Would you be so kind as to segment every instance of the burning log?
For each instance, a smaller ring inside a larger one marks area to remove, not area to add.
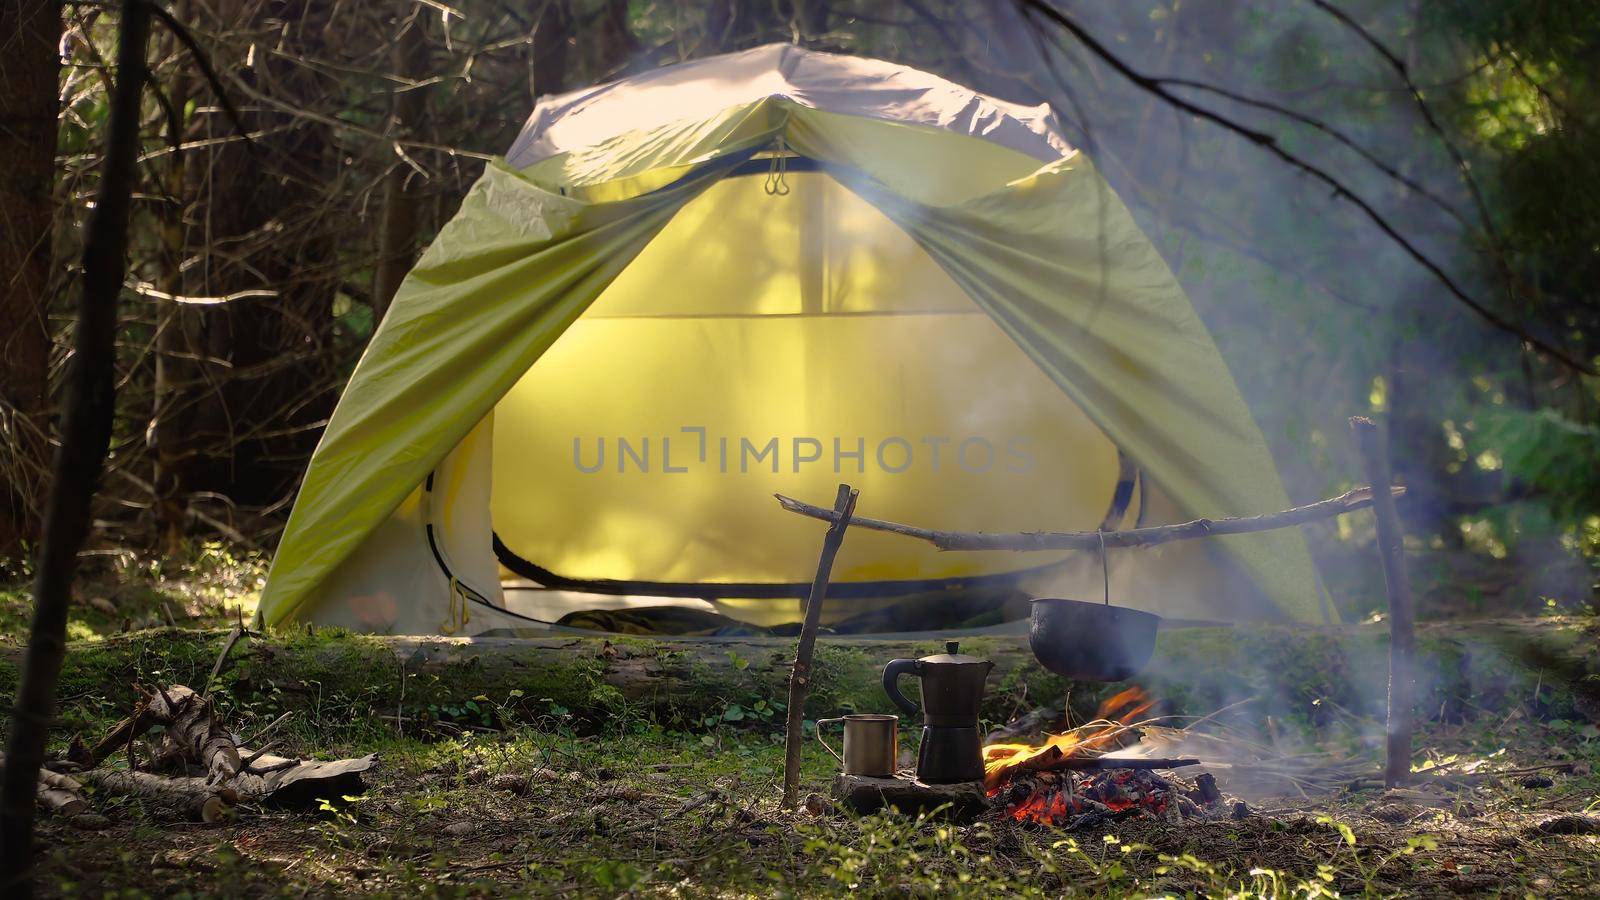
[[[1186,795],[1193,792],[1176,780],[1147,769],[1116,768],[1104,770],[1080,781],[1067,773],[1041,772],[1017,779],[992,795],[1005,804],[1005,815],[1016,821],[1070,828],[1080,828],[1141,814],[1164,818],[1204,817],[1202,809]]]
[[[858,527],[898,534],[930,542],[942,550],[1009,550],[1013,551],[1088,550],[1149,547],[1173,541],[1281,529],[1362,509],[1374,503],[1371,487],[1358,487],[1337,497],[1275,513],[1255,516],[1195,520],[1180,524],[1101,532],[975,532],[941,531],[864,517],[852,517],[851,524]],[[774,494],[780,505],[788,511],[824,521],[834,521],[838,516],[835,512],[780,494]],[[1404,497],[1404,487],[1392,487],[1391,497]]]
[[[1084,827],[1138,814],[1183,818],[1209,817],[1225,799],[1210,774],[1202,774],[1191,787],[1165,771],[1202,764],[1200,759],[1113,756],[1102,752],[1143,723],[1138,719],[1152,708],[1155,701],[1141,689],[1134,686],[1104,701],[1095,720],[1059,735],[1049,735],[1039,744],[991,744],[985,748],[985,790],[993,802],[1014,821],[1070,828]]]
[[[1108,747],[1116,747],[1115,742],[1131,733],[1133,724],[1154,706],[1155,701],[1139,687],[1130,687],[1103,701],[1093,721],[1058,735],[1049,735],[1041,744],[991,743],[983,748],[986,788],[993,791],[1007,779],[1014,770],[1035,771],[1062,768],[1081,760],[1093,760]],[[1095,766],[1081,765],[1085,769]]]

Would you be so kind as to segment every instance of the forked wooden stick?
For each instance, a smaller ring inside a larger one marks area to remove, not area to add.
[[[1386,758],[1384,776],[1386,786],[1393,787],[1410,780],[1411,756],[1414,721],[1414,699],[1415,611],[1404,555],[1403,533],[1392,498],[1381,498],[1374,506],[1377,527],[1378,547],[1388,599],[1390,643],[1390,666],[1386,734]],[[1392,476],[1381,433],[1373,421],[1364,417],[1352,417],[1349,421],[1360,446],[1368,478],[1375,483],[1388,481]]]
[[[823,511],[831,524],[825,536],[816,574],[808,597],[789,685],[786,724],[785,768],[782,803],[784,809],[792,809],[797,803],[805,700],[809,688],[811,665],[822,605],[824,601],[833,563],[844,537],[845,530],[851,523],[858,495],[848,484],[840,484],[833,512]]]
[[[942,550],[1000,550],[1023,551],[1068,550],[1098,550],[1102,545],[1106,548],[1141,548],[1181,540],[1273,530],[1352,512],[1373,505],[1373,496],[1370,487],[1357,487],[1339,496],[1275,513],[1254,516],[1195,520],[1186,523],[1104,532],[968,532],[935,530],[865,517],[852,517],[850,525],[892,533],[927,541]],[[781,494],[774,494],[783,509],[809,517],[832,522],[838,513]],[[1404,497],[1405,487],[1392,487],[1392,498]]]

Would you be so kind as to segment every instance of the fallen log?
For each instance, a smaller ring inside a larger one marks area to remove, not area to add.
[[[187,776],[170,777],[122,769],[93,769],[80,774],[81,780],[100,791],[138,798],[151,804],[158,810],[158,814],[186,820],[214,823],[230,818],[239,797],[236,791],[209,783],[205,777]]]
[[[253,757],[253,770],[241,773],[227,784],[244,799],[272,806],[292,808],[306,808],[323,799],[331,800],[365,791],[362,774],[377,766],[377,755],[330,761],[301,760],[282,757],[261,751],[254,753],[243,751]]]
[[[854,515],[849,522],[852,526],[892,533],[927,541],[941,550],[954,551],[994,550],[1027,551],[1066,550],[1098,550],[1102,548],[1143,548],[1181,540],[1273,530],[1336,516],[1368,507],[1374,502],[1370,487],[1358,487],[1339,496],[1275,513],[1254,516],[1213,519],[1203,518],[1184,523],[1105,532],[967,532],[936,530]],[[834,511],[779,494],[774,494],[783,509],[808,517],[831,522],[837,517]],[[1391,495],[1397,499],[1404,496],[1404,487],[1394,487]]]
[[[832,785],[833,798],[852,811],[865,816],[890,806],[908,816],[941,810],[940,815],[961,822],[969,822],[989,809],[989,802],[981,782],[967,782],[952,784],[928,784],[909,778],[882,778],[843,774],[837,774]]]
[[[230,692],[271,712],[309,709],[305,698],[321,694],[340,715],[377,717],[394,711],[403,693],[408,710],[447,705],[481,693],[494,699],[510,720],[537,720],[558,703],[578,726],[610,720],[620,708],[688,728],[728,707],[728,697],[783,698],[794,650],[794,638],[734,637],[675,639],[567,635],[536,637],[371,636],[294,632],[254,640],[236,650],[238,678]],[[1341,709],[1381,719],[1387,682],[1388,626],[1382,622],[1335,628],[1257,625],[1222,628],[1162,628],[1151,663],[1138,680],[1171,714],[1204,716],[1247,697],[1258,698],[1233,714],[1239,719],[1300,714],[1317,723]],[[1600,639],[1600,628],[1583,619],[1544,618],[1418,623],[1416,707],[1430,717],[1471,715],[1475,709],[1520,706],[1541,717],[1600,721]],[[880,682],[884,661],[938,652],[935,640],[822,638],[807,702],[810,717],[890,710]],[[90,699],[126,692],[126,673],[137,665],[178,671],[187,659],[214,654],[228,633],[161,629],[72,644],[64,674]],[[1038,667],[1025,634],[964,637],[968,651],[995,661],[983,714],[992,721],[1010,721],[1023,709],[1062,701],[1070,689],[1074,721],[1091,719],[1111,688],[1066,682]],[[0,694],[14,681],[19,651],[0,646]],[[66,715],[91,716],[96,699],[65,706]]]

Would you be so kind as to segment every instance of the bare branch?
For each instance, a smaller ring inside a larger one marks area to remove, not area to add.
[[[1343,199],[1357,209],[1397,246],[1432,275],[1449,293],[1491,325],[1537,348],[1569,368],[1591,375],[1600,374],[1593,365],[1574,356],[1564,349],[1527,331],[1516,323],[1472,296],[1434,260],[1403,234],[1382,214],[1341,179],[1302,157],[1283,148],[1274,136],[1242,124],[1224,115],[1188,100],[1171,91],[1169,81],[1142,73],[1114,53],[1073,19],[1042,0],[1016,0],[1026,15],[1031,13],[1054,24],[1131,83],[1177,109],[1234,133],[1330,188],[1334,196]]]
[[[1006,550],[1023,552],[1057,550],[1097,551],[1101,548],[1145,548],[1174,541],[1273,530],[1352,512],[1372,505],[1371,487],[1358,487],[1336,497],[1271,514],[1217,519],[1199,519],[1181,524],[1145,527],[1122,531],[1056,532],[965,532],[936,530],[858,516],[849,519],[852,526],[903,535],[932,543],[942,551]],[[832,510],[812,505],[781,494],[774,494],[783,509],[812,518],[832,522],[836,515]],[[1391,491],[1397,499],[1404,496],[1406,488],[1395,486]]]

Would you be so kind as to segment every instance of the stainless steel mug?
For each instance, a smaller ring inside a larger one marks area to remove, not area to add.
[[[844,774],[883,778],[894,777],[897,767],[898,745],[897,739],[898,717],[894,715],[864,714],[816,720],[818,742],[842,763]],[[837,752],[822,738],[823,725],[842,722],[844,726],[843,755]]]

